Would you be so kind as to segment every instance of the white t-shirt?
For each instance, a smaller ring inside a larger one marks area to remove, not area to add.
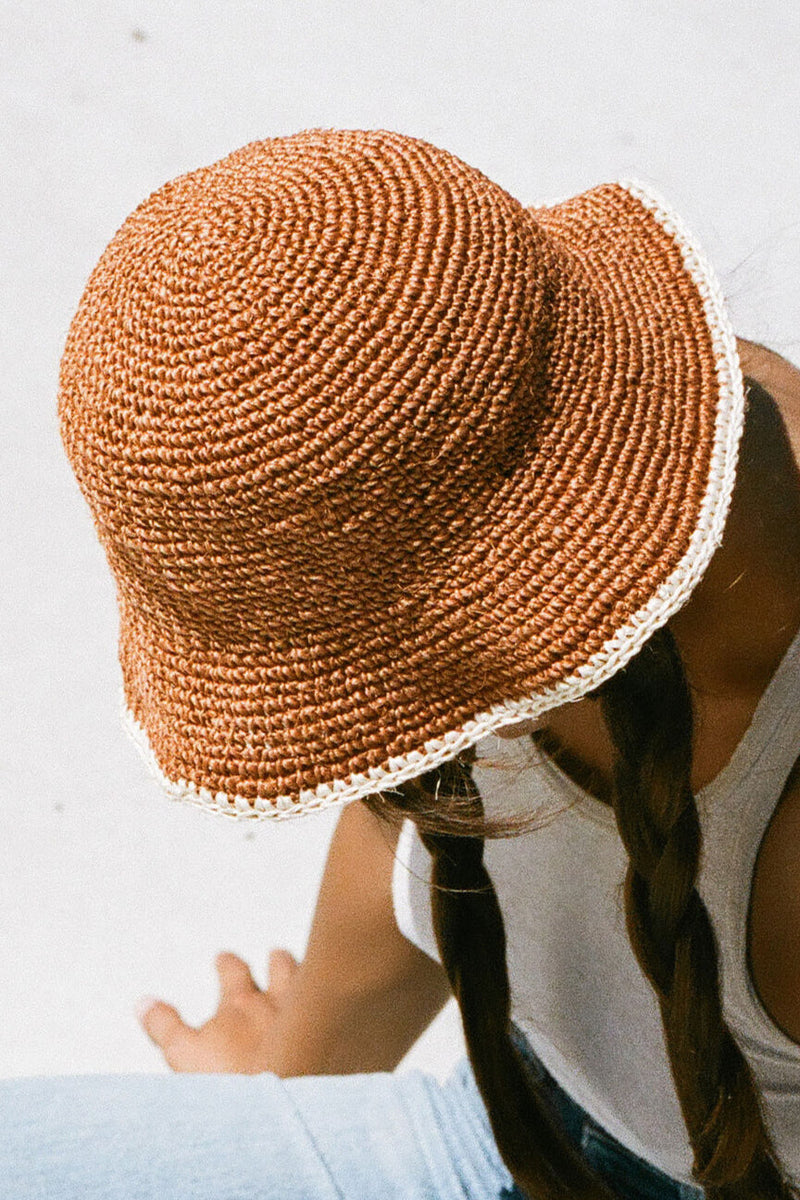
[[[537,808],[553,819],[532,833],[485,842],[485,860],[501,906],[507,936],[512,1015],[551,1074],[590,1115],[630,1150],[679,1180],[691,1182],[692,1153],[670,1073],[656,997],[635,960],[625,927],[621,889],[628,861],[610,809],[581,790],[528,738],[509,740],[490,735],[478,743],[473,775],[488,816]],[[800,749],[800,637],[798,633],[761,700],[749,729],[724,770],[697,796],[703,833],[703,864],[698,887],[709,911],[720,947],[724,1016],[753,1070],[764,1097],[767,1120],[784,1168],[800,1185],[800,1047],[777,1028],[759,1002],[746,965],[746,931],[751,880],[760,843]],[[436,959],[429,892],[430,858],[410,822],[403,824],[392,885],[396,919],[405,936]]]

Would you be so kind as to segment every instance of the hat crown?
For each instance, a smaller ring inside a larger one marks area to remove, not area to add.
[[[389,587],[375,602],[391,603],[402,578],[436,574],[437,534],[452,536],[454,518],[468,525],[526,457],[544,399],[542,377],[554,254],[545,233],[513,197],[455,156],[418,139],[386,131],[312,130],[250,144],[214,164],[171,181],[142,203],[117,232],[89,280],[68,336],[60,380],[60,415],[65,446],[95,518],[121,591],[158,620],[208,634],[250,638],[269,621],[272,631],[314,621],[320,594],[337,593],[344,608],[367,587]]]

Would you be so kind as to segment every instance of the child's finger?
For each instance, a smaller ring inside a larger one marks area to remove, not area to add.
[[[247,994],[260,990],[252,976],[248,964],[232,952],[221,952],[216,959],[216,965],[220,983],[220,991],[221,999],[229,999],[237,995]]]
[[[299,963],[289,951],[282,948],[271,950],[268,961],[268,983],[269,991],[277,998],[287,991],[299,967]]]
[[[177,1041],[194,1032],[183,1021],[178,1012],[173,1006],[146,996],[137,1006],[137,1015],[142,1027],[153,1042],[165,1053],[174,1050]]]

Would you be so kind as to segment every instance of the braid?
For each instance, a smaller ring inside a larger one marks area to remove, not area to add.
[[[635,955],[658,998],[676,1090],[694,1153],[694,1176],[712,1200],[771,1200],[795,1195],[780,1169],[761,1114],[758,1090],[748,1064],[722,1017],[716,942],[709,916],[696,888],[702,846],[697,806],[689,784],[692,755],[692,704],[679,653],[668,629],[659,630],[630,663],[596,692],[618,755],[615,769],[614,806],[618,828],[630,859],[625,884],[625,903],[628,932]]]
[[[691,785],[693,721],[691,697],[677,646],[667,628],[660,629],[622,670],[591,694],[598,699],[616,750],[612,799],[618,828],[630,860],[625,882],[627,932],[642,971],[656,992],[676,1091],[694,1154],[693,1173],[709,1200],[796,1200],[798,1195],[781,1170],[761,1113],[760,1095],[751,1070],[723,1018],[716,942],[707,910],[696,889],[702,843],[699,816]],[[466,762],[474,761],[474,749],[424,775],[365,801],[380,816],[410,815],[433,860],[432,891],[433,922],[441,959],[460,1007],[468,1052],[502,1158],[521,1187],[541,1200],[567,1197],[608,1200],[610,1193],[587,1168],[550,1115],[550,1106],[521,1060],[511,1038],[510,1001],[503,920],[494,888],[483,861],[483,835],[508,836],[526,830],[526,824],[488,822]]]
[[[511,1038],[510,993],[507,969],[505,932],[496,893],[483,861],[483,838],[420,830],[420,835],[433,860],[432,889],[433,922],[441,959],[460,1009],[465,1037],[476,1080],[484,1098],[501,1155],[520,1186],[541,1200],[571,1197],[587,1200],[610,1200],[610,1194],[589,1170],[555,1123],[529,1072],[525,1069]],[[449,762],[419,780],[423,787],[445,783],[448,791],[466,788],[473,804],[476,826],[484,816],[479,794],[468,772]]]

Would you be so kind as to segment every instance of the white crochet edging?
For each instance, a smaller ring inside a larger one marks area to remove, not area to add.
[[[712,339],[720,395],[708,486],[686,555],[649,601],[596,655],[568,678],[538,696],[503,702],[453,730],[402,757],[390,758],[384,766],[300,791],[298,801],[287,795],[277,797],[273,805],[265,799],[215,793],[188,780],[170,780],[158,763],[146,733],[121,697],[123,724],[163,789],[171,796],[232,817],[283,819],[339,805],[392,787],[435,768],[511,721],[537,717],[551,708],[579,699],[619,671],[652,635],[688,600],[721,541],[735,481],[738,448],[744,422],[744,390],[735,339],[725,308],[721,289],[712,267],[674,210],[649,186],[636,181],[619,181],[623,187],[651,212],[680,248],[685,266],[700,293]]]

